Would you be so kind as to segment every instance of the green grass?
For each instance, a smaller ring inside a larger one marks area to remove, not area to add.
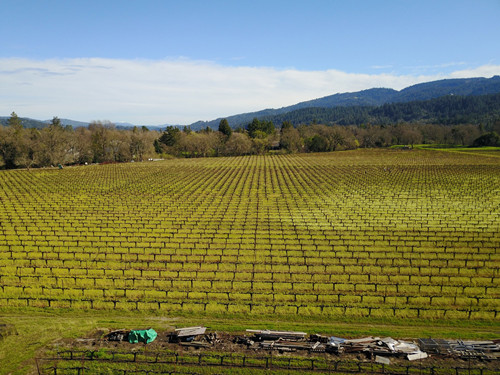
[[[418,145],[414,145],[415,150],[416,149],[460,149],[480,151],[500,151],[500,147],[496,146],[487,146],[477,147],[457,145],[437,144],[420,144]],[[405,146],[392,146],[394,148],[403,147]]]
[[[43,350],[49,343],[62,342],[66,339],[81,338],[97,330],[145,328],[151,327],[159,331],[169,331],[179,327],[205,325],[212,331],[220,331],[243,334],[246,329],[268,329],[300,331],[344,337],[379,336],[389,336],[397,338],[439,337],[461,339],[489,339],[498,338],[499,323],[491,322],[471,321],[401,320],[364,318],[331,320],[308,317],[263,315],[259,317],[244,315],[220,315],[200,314],[166,315],[155,312],[146,313],[140,312],[95,311],[48,309],[44,310],[36,309],[2,309],[0,313],[0,323],[13,324],[19,335],[8,336],[0,342],[0,374],[25,374],[36,366],[34,358],[43,356]]]
[[[500,157],[500,147],[496,147],[492,146],[488,147],[470,147],[454,145],[425,144],[421,145],[415,145],[414,147],[415,149],[430,150],[438,151],[455,152],[473,154],[484,156],[496,157]]]

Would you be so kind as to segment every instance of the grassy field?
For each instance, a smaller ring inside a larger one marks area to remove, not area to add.
[[[443,151],[465,153],[478,155],[483,156],[500,157],[500,147],[495,147],[491,146],[487,147],[473,147],[457,146],[435,145],[419,145],[414,148],[422,149]]]
[[[498,335],[500,283],[500,162],[497,149],[484,152],[450,152],[431,150],[360,150],[336,153],[169,160],[159,162],[86,166],[57,169],[0,171],[0,318],[21,328],[30,320],[38,339],[29,335],[33,351],[60,334],[76,335],[105,325],[99,314],[111,317],[121,324],[178,317],[181,326],[197,320],[239,331],[247,321],[279,327],[317,327],[336,334],[334,322],[339,322],[341,334],[370,334],[378,329],[389,334],[408,332],[452,337],[456,331],[467,337]]]
[[[387,336],[398,338],[439,337],[462,339],[489,339],[498,338],[498,323],[482,321],[472,321],[464,322],[437,320],[406,320],[348,319],[344,318],[330,319],[322,319],[307,317],[295,320],[291,317],[281,316],[227,315],[222,316],[191,314],[173,314],[169,315],[155,312],[88,310],[34,309],[1,309],[0,314],[0,323],[14,324],[19,334],[8,336],[0,341],[0,374],[19,374],[36,373],[36,365],[35,358],[46,358],[45,348],[58,349],[71,348],[74,344],[70,340],[85,337],[95,337],[97,332],[105,332],[110,329],[137,328],[153,327],[158,331],[171,331],[175,328],[195,325],[205,325],[212,331],[238,333],[244,333],[246,328],[303,331],[310,333],[329,334],[342,337]],[[224,372],[220,369],[216,369],[217,375]],[[134,350],[145,350],[141,347]],[[193,372],[199,373],[199,369]]]

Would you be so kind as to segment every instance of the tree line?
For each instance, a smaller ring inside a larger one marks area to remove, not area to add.
[[[79,127],[74,129],[70,126],[63,126],[59,118],[55,116],[49,125],[41,129],[33,128],[24,128],[19,117],[13,112],[7,122],[7,126],[0,126],[0,166],[6,169],[24,167],[24,168],[93,163],[111,162],[140,161],[155,154],[153,143],[158,137],[158,132],[150,131],[145,127],[128,130],[118,130],[113,124],[99,121],[92,122],[88,127]]]
[[[270,120],[256,118],[246,126],[232,130],[226,119],[222,119],[217,130],[209,128],[193,132],[189,127],[182,128],[170,126],[162,132],[149,130],[145,127],[135,127],[131,129],[118,129],[111,123],[96,121],[85,127],[63,126],[58,118],[54,117],[50,124],[42,129],[24,128],[17,114],[13,112],[7,122],[7,126],[0,126],[0,167],[8,169],[111,162],[141,161],[153,158],[182,157],[206,157],[260,154],[271,152],[295,153],[300,152],[325,152],[363,148],[386,147],[397,145],[433,144],[471,146],[500,146],[500,120],[486,128],[481,125],[464,124],[454,125],[406,123],[383,125],[362,124],[358,125],[328,125],[317,123],[295,126],[289,121],[285,121],[278,127]]]
[[[221,120],[217,131],[208,128],[194,132],[187,127],[183,130],[172,126],[168,127],[155,142],[155,149],[158,154],[186,157],[229,156],[283,152],[291,153],[304,152],[324,152],[365,148],[388,147],[395,145],[406,145],[412,147],[417,144],[432,144],[466,146],[500,146],[500,120],[487,129],[480,125],[466,124],[462,125],[418,124],[373,125],[367,124],[343,126],[337,125],[313,124],[294,126],[289,121],[285,121],[277,128],[272,121],[255,119],[245,127],[240,127],[234,130],[230,128],[226,119]]]

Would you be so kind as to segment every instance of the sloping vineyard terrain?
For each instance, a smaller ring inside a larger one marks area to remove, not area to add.
[[[176,312],[235,313],[346,317],[498,320],[500,304],[500,160],[497,156],[431,151],[358,150],[338,153],[168,160],[159,162],[83,166],[60,169],[0,171],[0,306],[134,310]]]

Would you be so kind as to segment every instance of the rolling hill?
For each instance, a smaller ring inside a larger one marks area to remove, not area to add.
[[[271,109],[235,115],[227,117],[228,123],[233,128],[246,125],[251,122],[253,118],[268,119],[287,117],[285,114],[295,111],[308,108],[328,108],[361,106],[376,107],[392,103],[404,103],[416,101],[425,101],[446,96],[476,96],[500,93],[500,75],[489,78],[447,79],[417,84],[406,88],[399,91],[387,88],[374,88],[357,92],[336,94],[277,109]],[[210,121],[200,121],[190,125],[193,130],[198,130],[206,127],[217,128],[221,118]]]

